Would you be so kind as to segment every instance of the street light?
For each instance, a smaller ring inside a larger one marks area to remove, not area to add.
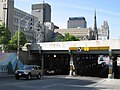
[[[19,19],[18,24],[18,42],[17,55],[17,60],[19,60],[20,47],[20,31],[21,21],[26,18],[29,14],[28,14],[23,17],[24,18]]]

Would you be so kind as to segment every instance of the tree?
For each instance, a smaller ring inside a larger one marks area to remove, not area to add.
[[[74,36],[69,34],[70,33],[65,33],[65,36],[62,35],[58,33],[56,33],[54,40],[55,41],[79,41],[79,38],[78,38]]]
[[[64,37],[64,36],[58,33],[57,34],[56,32],[55,37],[53,41],[63,41]]]
[[[65,35],[63,39],[63,41],[79,41],[79,38],[78,38],[74,36],[69,34],[70,33],[65,33]]]
[[[13,36],[9,42],[8,45],[8,49],[11,50],[16,50],[18,46],[18,32],[17,30],[14,36],[13,34]],[[27,42],[25,34],[22,32],[20,32],[20,47],[21,47]]]
[[[11,35],[10,30],[9,32],[8,28],[5,27],[5,24],[1,24],[3,25],[0,25],[0,44],[7,45],[10,39]]]

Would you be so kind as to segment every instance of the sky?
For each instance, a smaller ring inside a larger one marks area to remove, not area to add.
[[[94,23],[94,12],[96,9],[97,21],[97,27],[100,28],[103,23],[103,21],[108,21],[110,33],[110,39],[116,39],[120,38],[120,0],[44,0],[44,2],[50,4],[51,6],[51,21],[56,25],[60,27],[60,29],[65,28],[67,28],[67,21],[69,18],[70,17],[85,17],[85,18],[87,22],[87,28],[92,27],[93,27]],[[26,12],[31,13],[31,5],[34,4],[38,4],[43,3],[43,0],[15,0],[15,7]]]

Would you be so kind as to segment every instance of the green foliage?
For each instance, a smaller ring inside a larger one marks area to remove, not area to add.
[[[79,38],[78,38],[74,36],[69,34],[70,33],[65,33],[65,35],[63,41],[79,41]]]
[[[11,35],[10,30],[9,32],[8,27],[7,29],[3,23],[1,26],[0,24],[0,44],[2,44],[7,45],[10,39]]]
[[[17,30],[14,36],[13,34],[13,36],[9,42],[8,44],[8,48],[9,50],[13,50],[17,49],[18,45],[18,32]],[[26,42],[26,37],[23,32],[20,32],[20,47],[22,47],[27,41]]]
[[[63,41],[64,36],[62,36],[62,35],[57,33],[55,39],[54,37],[54,41]]]
[[[13,66],[11,62],[8,62],[7,67],[7,74],[13,74]]]
[[[4,50],[16,50],[18,46],[18,31],[16,31],[15,36],[14,34],[11,38],[11,34],[9,30],[7,30],[9,29],[5,27],[5,24],[1,24],[3,25],[0,25],[0,44],[3,44],[4,46]],[[23,32],[20,32],[20,47],[22,47],[27,41],[26,42],[26,37]]]
[[[64,40],[65,41],[78,41],[79,39],[78,38],[74,36],[69,34],[70,33],[65,33]]]
[[[57,33],[55,39],[54,37],[55,40],[53,41],[79,41],[79,38],[78,38],[74,36],[69,34],[70,33],[65,33],[65,36],[62,35]]]

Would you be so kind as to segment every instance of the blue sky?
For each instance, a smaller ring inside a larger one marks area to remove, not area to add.
[[[86,19],[87,23],[87,27],[93,27],[94,23],[93,21],[94,13],[94,12],[96,8],[97,18],[97,25],[99,29],[103,23],[103,21],[108,21],[109,26],[110,30],[110,38],[113,39],[120,38],[120,6],[120,0],[44,0],[45,2],[50,4],[51,5],[52,13],[52,21],[53,23],[61,28],[67,28],[67,21],[69,18],[70,17],[79,17],[84,16]],[[15,0],[15,7],[20,9],[29,13],[31,13],[31,5],[34,4],[38,4],[43,2],[43,0]]]

